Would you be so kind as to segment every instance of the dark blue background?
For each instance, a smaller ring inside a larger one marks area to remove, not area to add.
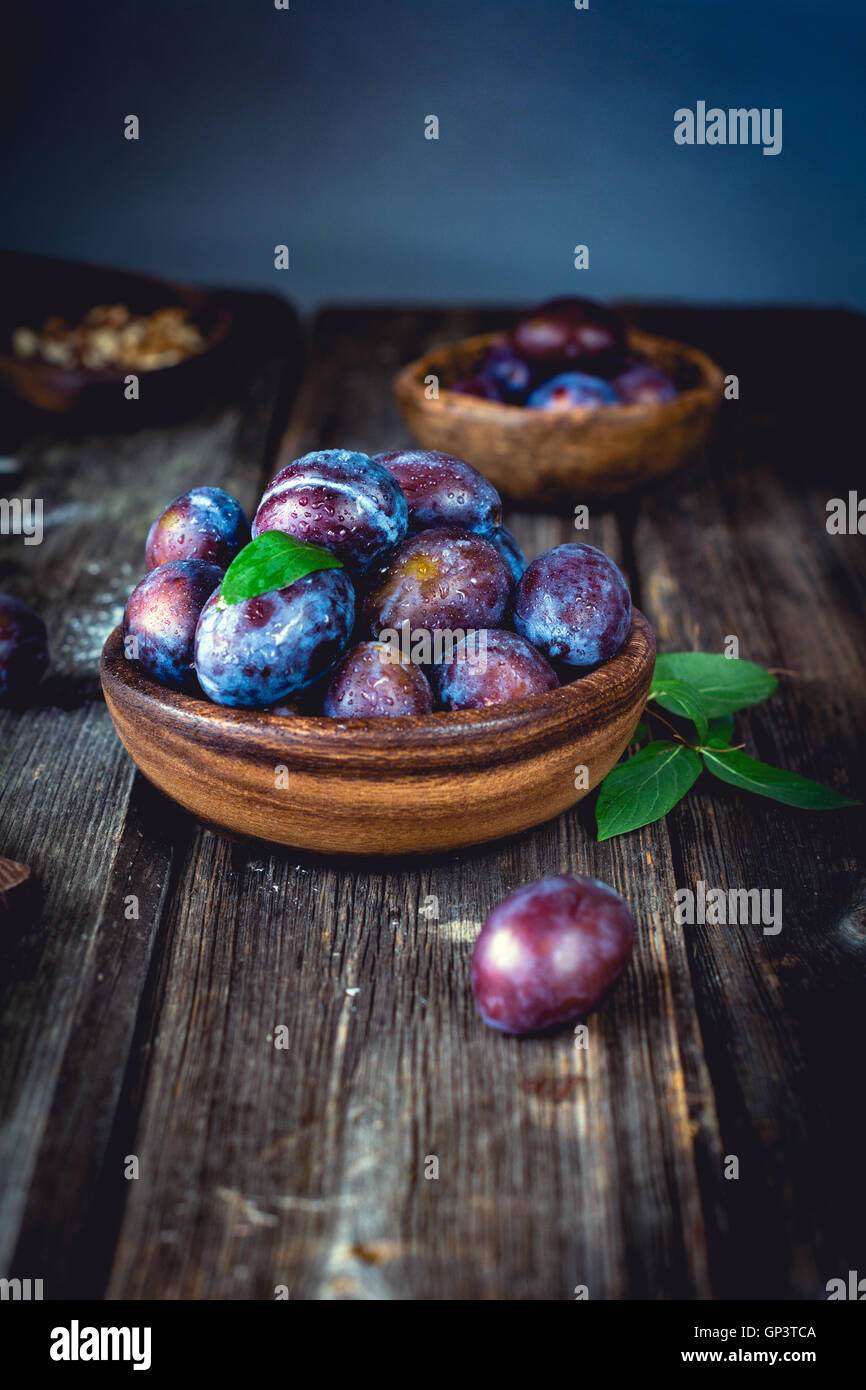
[[[275,288],[305,307],[333,301],[531,300],[553,292],[726,302],[794,301],[866,307],[863,249],[863,75],[866,64],[863,4],[702,0],[590,0],[589,12],[575,12],[572,0],[293,0],[287,13],[265,0],[154,0],[55,3],[34,4],[18,41],[6,44],[0,99],[7,143],[0,234],[5,247],[57,253],[200,281]],[[673,141],[673,111],[700,99],[713,106],[783,107],[783,153],[772,159],[755,147],[679,148]],[[123,117],[132,111],[142,119],[139,143],[123,139]],[[273,245],[290,246],[291,271],[273,270]],[[572,247],[590,245],[590,271],[572,269]],[[422,137],[428,112],[440,118],[439,142]]]

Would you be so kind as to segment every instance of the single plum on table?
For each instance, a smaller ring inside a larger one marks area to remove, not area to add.
[[[552,661],[560,661],[565,667],[582,668],[609,660],[618,650],[629,632],[632,608],[630,594],[623,575],[613,561],[601,551],[584,543],[567,543],[546,552],[530,564],[515,590],[513,616],[515,630]]]
[[[46,671],[49,659],[46,628],[44,622],[34,610],[22,600],[7,594],[0,594],[0,703],[13,703],[24,699],[32,693]]]
[[[659,370],[646,364],[633,363],[628,366],[626,370],[613,378],[611,384],[621,402],[629,404],[651,404],[664,403],[676,399],[679,393],[670,378]]]
[[[280,531],[328,550],[342,562],[354,579],[385,563],[408,532],[407,503],[395,478],[387,469],[364,454],[347,450],[334,449],[309,453],[283,467],[269,483],[252,524],[253,538],[270,531]]]
[[[510,1034],[533,1033],[573,1021],[594,1007],[627,966],[633,951],[635,924],[627,904],[611,887],[585,876],[564,875],[546,878],[517,889],[494,908],[485,920],[473,952],[471,982],[477,1006],[486,1024]]]
[[[441,707],[449,710],[475,708],[503,704],[552,690],[559,685],[558,677],[546,659],[524,639],[508,630],[492,629],[475,634],[472,638],[464,638],[454,646],[453,660],[431,667],[431,674]]]
[[[570,365],[585,371],[602,374],[617,367],[626,356],[626,328],[619,315],[607,307],[585,298],[558,298],[546,302],[524,316],[518,323],[512,335],[513,345],[518,355],[535,369],[544,366],[552,372]]]
[[[132,592],[126,604],[123,621],[124,648],[127,658],[138,662],[147,673],[155,679],[178,688],[189,690],[195,689],[194,646],[196,629],[202,609],[221,584],[224,572],[220,567],[200,559],[166,561],[149,571]]]
[[[358,644],[342,659],[331,677],[323,702],[323,712],[326,716],[348,718],[389,717],[429,714],[433,708],[432,691],[425,675],[416,664],[395,660],[393,649],[385,644],[370,641]]]
[[[365,598],[363,611],[365,622],[374,637],[380,637],[385,630],[397,630],[406,622],[410,631],[444,632],[500,626],[512,588],[510,570],[496,548],[481,535],[460,528],[444,527],[423,531],[408,538]]]
[[[447,525],[487,534],[501,519],[502,507],[498,491],[478,470],[459,458],[439,451],[408,450],[378,454],[374,460],[391,472],[407,500],[410,533]]]
[[[350,640],[355,616],[354,586],[343,569],[326,569],[310,573],[283,588],[269,591],[227,605],[214,593],[202,611],[195,637],[195,665],[200,685],[211,700],[229,706],[252,708],[268,707],[311,685],[337,661]]]
[[[516,539],[506,526],[500,524],[492,529],[485,537],[493,544],[508,566],[514,585],[518,582],[527,568],[527,562],[524,554]]]
[[[559,375],[535,389],[529,396],[526,403],[528,408],[550,411],[562,411],[580,408],[596,408],[617,403],[619,398],[611,385],[603,379],[579,372],[568,372]]]
[[[153,522],[148,535],[145,552],[146,568],[151,570],[166,562],[189,559],[202,559],[226,569],[233,558],[250,540],[249,522],[237,501],[221,489],[213,487],[197,487],[174,499]]]

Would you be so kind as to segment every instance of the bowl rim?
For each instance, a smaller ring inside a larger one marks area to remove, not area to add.
[[[502,761],[504,735],[521,735],[521,752],[527,754],[561,740],[565,733],[588,732],[648,690],[656,657],[653,629],[644,614],[634,607],[629,632],[616,655],[584,676],[550,691],[506,704],[388,719],[287,715],[223,706],[160,684],[124,657],[121,625],[112,630],[103,648],[100,670],[106,701],[122,704],[131,716],[136,710],[152,724],[170,723],[187,736],[216,750],[234,747],[266,760],[290,753],[314,766],[341,764],[369,771],[372,763],[382,762],[382,771],[419,770],[419,760],[440,771],[469,759],[474,763]]]
[[[576,406],[554,412],[536,410],[517,403],[490,400],[453,391],[449,386],[440,386],[439,398],[428,399],[424,393],[424,378],[431,368],[454,355],[457,350],[477,351],[508,339],[508,331],[499,331],[475,335],[440,346],[404,365],[393,377],[393,390],[398,397],[410,394],[424,408],[435,408],[445,395],[450,409],[483,410],[492,415],[506,410],[514,420],[518,414],[528,421],[556,419],[578,421],[603,418],[609,421],[613,418],[638,420],[652,414],[659,415],[681,411],[684,403],[690,404],[702,399],[715,401],[721,394],[724,378],[721,368],[702,350],[692,345],[629,327],[628,342],[640,351],[641,345],[652,344],[685,358],[700,371],[701,381],[679,392],[673,400],[664,402],[617,402],[606,407]]]

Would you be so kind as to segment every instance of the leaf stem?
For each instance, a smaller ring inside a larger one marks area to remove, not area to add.
[[[680,735],[672,724],[654,709],[650,709],[649,704],[646,705],[646,714],[651,714],[668,728],[677,740],[687,747],[697,751],[693,745],[688,744],[686,740]]]
[[[700,745],[689,744],[677,731],[674,726],[654,709],[650,709],[648,702],[644,712],[651,714],[666,726],[678,741],[691,750],[701,754],[705,751],[718,752],[740,751],[746,747],[746,743],[728,746],[722,748]]]

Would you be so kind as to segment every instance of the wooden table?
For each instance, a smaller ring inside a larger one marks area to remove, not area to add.
[[[252,509],[269,472],[288,411],[291,450],[342,445],[375,452],[407,441],[387,388],[397,366],[430,345],[507,323],[504,312],[327,311],[313,325],[305,374],[295,392],[295,324],[273,301],[251,298],[244,373],[184,422],[107,438],[4,408],[0,492],[45,499],[46,533],[41,547],[3,538],[0,585],[31,601],[48,620],[54,665],[32,709],[0,714],[0,853],[32,865],[43,887],[42,913],[2,939],[2,1273],[44,1279],[45,1297],[271,1299],[278,1284],[305,1299],[571,1299],[581,1283],[593,1298],[823,1298],[827,1279],[864,1267],[862,1027],[866,942],[862,812],[802,813],[703,780],[663,824],[597,845],[590,804],[517,839],[421,863],[344,863],[221,839],[166,802],[137,775],[113,731],[97,685],[98,653],[140,571],[147,523],[171,497],[195,484],[222,484]],[[592,514],[587,539],[619,558],[664,650],[721,647],[735,633],[743,656],[784,671],[777,696],[738,724],[753,754],[860,795],[864,792],[864,537],[827,535],[825,502],[862,482],[861,404],[864,321],[843,313],[660,308],[630,311],[637,324],[702,346],[740,379],[740,400],[726,402],[710,457],[647,494]],[[589,1022],[589,1048],[577,1049],[569,1031],[547,1040],[509,1040],[479,1023],[468,984],[472,942],[490,906],[522,882],[569,869],[604,878],[629,899],[640,927],[635,964]],[[697,883],[783,890],[784,928],[676,926],[673,891]],[[511,514],[508,521],[531,554],[575,535],[568,505],[557,515]],[[739,1158],[739,1178],[724,1176],[729,1155]],[[273,1046],[279,1026],[288,1028],[288,1049]],[[421,911],[432,894],[439,920]]]

